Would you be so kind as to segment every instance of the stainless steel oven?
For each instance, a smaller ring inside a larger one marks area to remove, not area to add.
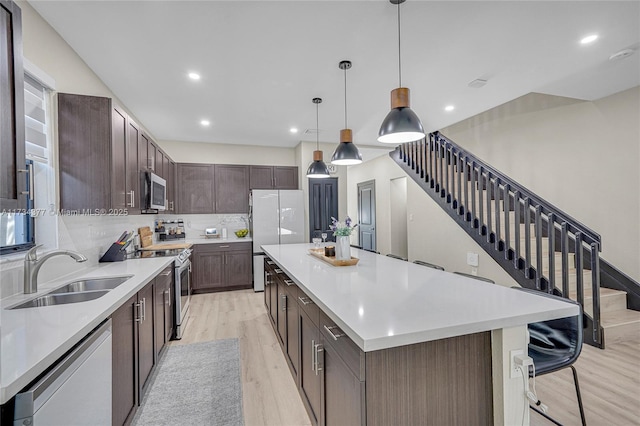
[[[186,249],[175,258],[174,264],[175,304],[175,339],[181,339],[188,320],[188,313],[192,290],[192,271],[190,258],[192,250]]]

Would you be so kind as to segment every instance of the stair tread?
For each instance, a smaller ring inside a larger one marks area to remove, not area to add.
[[[623,291],[612,289],[601,287],[600,290],[600,297],[602,297],[624,295],[626,296],[627,293]],[[593,297],[592,296],[591,288],[585,288],[583,292],[585,299]],[[569,291],[570,298],[575,299],[577,293],[574,289]]]
[[[601,312],[601,321],[603,328],[636,323],[640,326],[640,312],[628,309],[621,310],[617,310],[608,312]]]

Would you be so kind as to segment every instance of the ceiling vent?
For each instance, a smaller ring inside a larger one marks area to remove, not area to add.
[[[486,85],[487,81],[488,80],[479,79],[475,79],[468,84],[469,87],[474,88],[480,88]]]
[[[612,54],[609,58],[609,60],[612,61],[620,60],[628,57],[634,54],[635,52],[634,50],[630,49],[625,49]]]
[[[304,134],[315,135],[315,134],[319,134],[321,132],[317,129],[306,129],[304,132]]]

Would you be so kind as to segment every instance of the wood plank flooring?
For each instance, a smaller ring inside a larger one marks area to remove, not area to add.
[[[246,425],[311,425],[279,345],[266,315],[262,293],[255,293],[251,290],[193,295],[190,311],[191,316],[182,340],[172,342],[173,345],[228,338],[238,338],[240,342],[244,416]],[[587,422],[590,426],[609,425],[629,426],[640,425],[640,335],[631,339],[607,343],[607,350],[601,350],[585,345],[576,366],[580,381]],[[580,422],[571,373],[569,369],[539,377],[536,381],[538,395],[549,407],[549,413],[566,426],[579,425]],[[551,425],[549,421],[531,411],[531,424],[535,426]]]

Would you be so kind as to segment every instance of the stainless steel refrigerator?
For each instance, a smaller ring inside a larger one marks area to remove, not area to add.
[[[264,255],[261,245],[302,243],[306,241],[304,229],[304,204],[303,190],[252,190],[250,194],[250,211],[249,215],[250,221],[251,235],[253,242],[254,291],[264,291]]]

